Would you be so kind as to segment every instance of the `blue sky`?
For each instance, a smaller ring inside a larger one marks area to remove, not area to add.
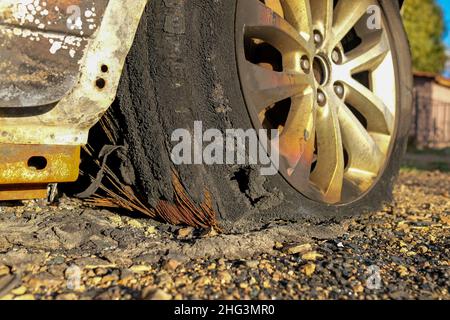
[[[437,1],[441,7],[442,7],[444,12],[447,29],[447,33],[444,40],[450,52],[450,0],[437,0]],[[445,73],[446,77],[450,77],[450,60],[447,65],[447,69]]]
[[[450,0],[436,0],[443,9],[445,15],[445,19],[447,27],[448,32],[447,33],[446,38],[445,40],[448,47],[450,47]]]

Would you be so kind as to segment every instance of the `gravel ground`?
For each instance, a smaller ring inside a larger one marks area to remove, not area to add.
[[[450,173],[409,171],[403,171],[396,189],[394,203],[378,213],[338,224],[314,226],[307,224],[274,223],[254,232],[240,235],[218,235],[212,230],[206,231],[172,227],[143,218],[120,215],[109,211],[87,208],[75,200],[64,198],[55,206],[47,206],[41,202],[31,201],[0,206],[0,299],[250,299],[437,299],[449,299]]]

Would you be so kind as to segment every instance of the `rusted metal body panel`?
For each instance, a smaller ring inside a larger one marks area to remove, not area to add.
[[[37,145],[33,146],[27,145],[10,145],[4,144],[0,146],[0,181],[4,184],[8,185],[17,184],[46,184],[56,182],[62,182],[73,181],[78,178],[78,173],[80,150],[80,146],[55,146]]]
[[[120,0],[0,0],[0,200],[13,199],[35,198],[46,193],[46,183],[75,181],[78,175],[79,146],[87,143],[89,129],[97,123],[114,99],[126,57],[130,49],[147,0],[124,1]],[[29,165],[30,159],[45,159],[47,166],[39,170]]]
[[[79,172],[80,146],[74,146],[16,145],[0,144],[0,200],[13,200],[45,197],[47,190],[47,184],[57,182],[68,182],[75,181],[78,177]]]

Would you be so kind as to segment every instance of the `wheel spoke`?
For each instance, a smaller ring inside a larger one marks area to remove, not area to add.
[[[324,200],[330,203],[336,203],[340,201],[343,186],[344,170],[344,154],[341,133],[338,116],[335,108],[328,104],[323,107],[320,107],[317,112],[316,124],[317,144],[317,151],[318,155],[316,167],[311,176],[311,181],[324,193]]]
[[[348,183],[348,185],[352,185],[353,189],[357,191],[353,196],[357,195],[357,194],[368,190],[373,183],[377,176],[377,175],[367,171],[364,171],[352,168],[349,168],[345,174],[344,180],[344,184]]]
[[[303,92],[307,87],[312,85],[312,80],[310,76],[304,74],[292,72],[277,72],[249,62],[245,62],[247,72],[246,72],[244,81],[249,84],[247,90],[256,109],[257,113],[259,113],[268,107],[276,103],[299,94]]]
[[[284,13],[286,20],[290,21],[294,28],[307,39],[312,40],[311,38],[313,29],[310,2],[309,0],[284,0],[282,3]]]
[[[280,154],[286,161],[289,176],[295,176],[296,181],[306,183],[309,179],[315,148],[315,121],[314,94],[311,92],[307,94],[295,97],[293,99],[290,112],[286,123],[280,137]]]
[[[334,37],[333,42],[333,46],[337,45],[367,12],[369,6],[373,4],[373,0],[360,0],[356,1],[352,0],[340,0],[334,10],[333,27],[333,33]]]
[[[346,101],[360,112],[366,119],[368,123],[368,131],[373,132],[389,134],[392,134],[394,129],[394,116],[387,106],[383,102],[380,98],[377,97],[374,93],[354,79],[348,79],[345,83],[348,92]]]
[[[377,68],[389,52],[389,47],[386,40],[383,36],[382,32],[377,32],[371,34],[362,44],[350,52],[349,52],[347,56],[348,60],[344,65],[349,70],[351,74],[359,73],[365,71],[372,71]]]
[[[378,147],[373,139],[348,107],[343,102],[339,101],[337,103],[343,143],[349,157],[349,162],[348,167],[353,170],[368,172],[377,175],[384,161],[384,155]]]
[[[332,26],[333,20],[333,0],[311,0],[312,19],[314,28],[321,32],[325,38],[330,34]]]
[[[271,9],[266,6],[258,0],[243,0],[242,10],[247,13],[246,15],[245,32],[246,36],[263,40],[276,48],[281,52],[285,54],[303,49],[304,52],[312,52],[313,49],[311,43],[306,40],[292,25]]]
[[[267,7],[271,8],[274,12],[278,14],[279,16],[284,18],[284,13],[283,8],[281,2],[281,0],[265,0],[264,3],[265,3]]]
[[[390,142],[392,137],[389,135],[371,132],[370,135],[375,142],[378,147],[385,156],[388,154]]]

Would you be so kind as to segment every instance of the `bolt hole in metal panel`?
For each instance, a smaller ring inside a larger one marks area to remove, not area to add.
[[[105,88],[106,87],[106,83],[105,79],[101,78],[99,78],[98,80],[97,78],[96,85],[100,90]]]
[[[39,171],[46,169],[48,163],[46,158],[41,156],[33,156],[35,157],[31,157],[28,161],[27,164],[29,168]]]

